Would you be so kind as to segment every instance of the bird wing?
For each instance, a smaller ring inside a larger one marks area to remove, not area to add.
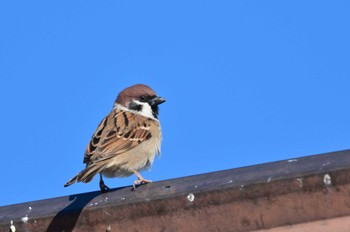
[[[151,124],[154,123],[154,120],[122,109],[112,110],[112,112],[102,120],[92,137],[86,149],[84,157],[84,161],[87,165],[109,159],[132,149],[144,141],[149,140],[152,136],[150,129]]]

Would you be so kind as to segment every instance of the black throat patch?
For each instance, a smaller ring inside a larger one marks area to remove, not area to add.
[[[151,106],[153,117],[154,115],[154,118],[158,119],[158,114],[159,108],[158,110],[158,105],[153,105]]]

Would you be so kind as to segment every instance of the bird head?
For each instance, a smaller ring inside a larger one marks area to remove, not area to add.
[[[116,107],[119,105],[133,111],[135,111],[142,115],[149,117],[158,118],[158,105],[165,102],[165,99],[157,95],[155,91],[148,86],[143,84],[137,84],[124,89],[120,92],[115,102],[114,107]]]

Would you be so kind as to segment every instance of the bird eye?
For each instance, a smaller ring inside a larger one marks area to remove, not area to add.
[[[141,96],[140,99],[141,101],[145,101],[146,99],[146,97],[145,96]]]

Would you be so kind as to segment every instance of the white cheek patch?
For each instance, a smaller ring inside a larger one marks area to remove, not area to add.
[[[154,118],[151,106],[146,102],[142,102],[135,100],[132,101],[139,105],[142,105],[142,110],[138,112],[140,114],[146,117],[153,118]]]

